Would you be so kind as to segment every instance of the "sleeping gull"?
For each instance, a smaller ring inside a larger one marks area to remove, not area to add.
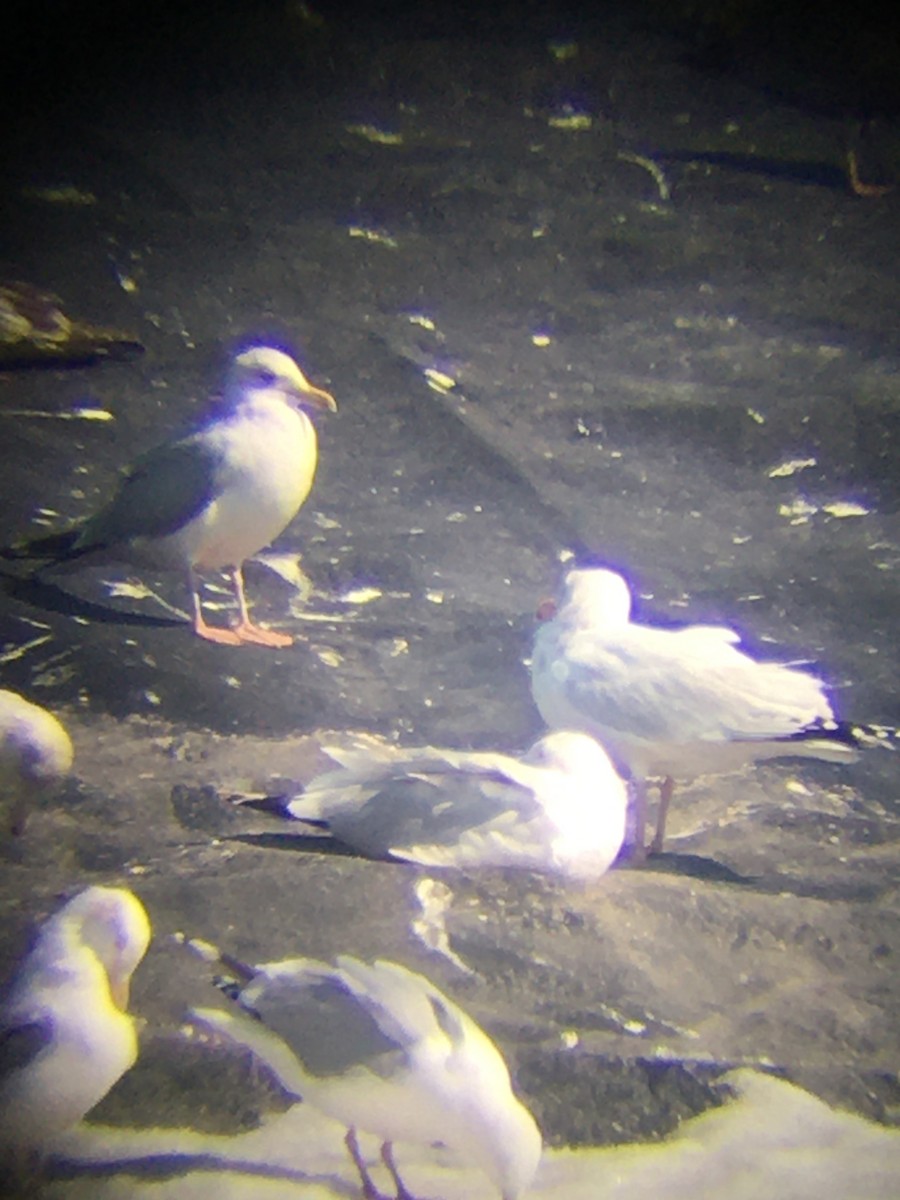
[[[44,708],[7,689],[0,689],[0,784],[5,806],[9,807],[8,828],[15,836],[24,830],[30,801],[56,784],[72,768],[73,748],[68,733],[56,717]]]
[[[313,779],[299,795],[277,805],[283,814],[312,826],[321,826],[346,846],[375,859],[389,856],[431,867],[516,867],[553,874],[574,880],[594,880],[606,872],[616,858],[625,834],[628,789],[595,739],[581,732],[558,731],[541,738],[521,760],[493,752],[472,752],[430,748],[402,749],[371,741],[349,748],[325,747],[325,751],[340,766]]]
[[[93,886],[76,895],[40,928],[35,942],[16,975],[0,1010],[0,1162],[18,1172],[24,1170],[57,1135],[79,1121],[135,1062],[138,1053],[135,1020],[127,1014],[130,977],[147,950],[151,928],[144,908],[130,890]]]
[[[668,630],[630,621],[631,593],[624,578],[610,569],[570,569],[564,581],[564,599],[553,617],[539,627],[535,639],[531,671],[533,697],[543,718],[552,728],[577,728],[593,734],[608,750],[614,762],[633,779],[636,789],[636,856],[643,856],[646,779],[663,778],[657,827],[649,852],[661,852],[674,778],[727,771],[756,760],[785,756],[806,756],[837,762],[850,762],[857,756],[852,733],[837,723],[822,682],[810,674],[777,662],[759,662],[736,647],[741,637],[729,628],[700,625]]]
[[[393,962],[380,960],[370,965],[349,956],[339,956],[334,967],[305,957],[248,967],[200,941],[186,943],[208,961],[219,962],[239,977],[238,1010],[194,1009],[190,1017],[198,1026],[251,1049],[273,1072],[285,1088],[347,1127],[346,1145],[359,1172],[366,1197],[379,1196],[358,1146],[358,1131],[373,1134],[382,1141],[382,1159],[396,1185],[398,1200],[413,1200],[396,1169],[394,1142],[441,1143],[481,1168],[506,1200],[516,1200],[531,1183],[541,1156],[541,1137],[533,1118],[512,1091],[508,1068],[494,1044],[473,1020],[423,976]]]
[[[62,564],[119,559],[186,572],[191,595],[194,633],[210,641],[231,645],[246,643],[275,647],[291,645],[293,638],[253,624],[245,598],[242,563],[272,541],[291,522],[311,490],[317,463],[317,437],[305,408],[337,411],[333,396],[311,385],[291,356],[276,348],[257,344],[235,355],[229,367],[221,404],[204,424],[138,458],[109,504],[75,530],[26,543],[7,552],[13,556],[52,557]],[[238,622],[231,628],[211,626],[204,621],[196,572],[227,569],[238,606]]]

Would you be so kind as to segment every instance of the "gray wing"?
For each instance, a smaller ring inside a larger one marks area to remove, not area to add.
[[[0,1029],[0,1088],[8,1076],[27,1067],[51,1042],[53,1034],[53,1023],[48,1017],[30,1021]]]
[[[86,523],[74,547],[75,554],[140,538],[159,538],[175,533],[203,510],[219,492],[219,457],[207,440],[199,433],[156,448],[137,460],[110,503]]]
[[[369,1008],[360,1002],[346,983],[341,972],[306,960],[289,960],[283,963],[263,964],[255,978],[240,994],[240,1003],[258,1016],[266,1026],[281,1037],[296,1055],[309,1075],[320,1078],[341,1075],[354,1068],[367,1067],[380,1075],[394,1070],[400,1045],[384,1031]]]
[[[404,763],[389,773],[379,769],[374,780],[358,783],[359,775],[348,775],[345,782],[340,772],[332,772],[307,794],[294,799],[288,808],[293,817],[326,823],[334,836],[351,847],[374,858],[392,854],[404,858],[404,848],[432,846],[450,850],[464,838],[498,824],[507,827],[511,820],[526,822],[541,812],[532,790],[517,783],[502,769],[459,770],[446,762],[418,760],[410,771]]]
[[[244,990],[240,999],[288,1044],[310,1076],[324,1078],[364,1069],[382,1077],[401,1075],[411,1069],[417,1051],[436,1037],[449,1044],[450,1055],[463,1055],[467,1045],[465,1021],[454,1005],[424,977],[384,959],[370,965],[349,956],[339,956],[336,969],[303,959],[261,965],[254,980]]]
[[[449,1040],[452,1049],[460,1049],[465,1039],[465,1027],[458,1009],[425,977],[389,960],[379,960],[370,965],[349,956],[338,956],[337,963],[346,985],[353,993],[358,1003],[370,1013],[386,1037],[408,1053],[441,1034]]]
[[[831,719],[832,712],[820,680],[778,663],[759,663],[736,648],[734,631],[702,625],[674,632],[635,626],[615,638],[584,636],[574,638],[564,651],[569,671],[563,685],[567,700],[605,730],[646,741],[675,742],[758,739],[789,735],[816,721]]]

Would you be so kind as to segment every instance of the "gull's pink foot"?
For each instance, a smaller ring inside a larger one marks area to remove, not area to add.
[[[242,640],[235,631],[224,627],[212,626],[201,620],[194,623],[193,628],[195,635],[214,643],[228,645],[240,645]]]
[[[255,625],[250,622],[244,622],[233,627],[230,632],[236,635],[239,642],[264,646],[274,648],[284,648],[292,645],[294,640],[292,636],[280,633]]]

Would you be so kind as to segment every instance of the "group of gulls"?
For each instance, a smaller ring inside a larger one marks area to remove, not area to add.
[[[193,1028],[245,1047],[268,1066],[287,1093],[341,1122],[347,1130],[345,1141],[367,1197],[380,1196],[358,1141],[358,1130],[379,1137],[382,1161],[395,1183],[398,1200],[413,1200],[395,1162],[394,1141],[441,1144],[484,1172],[505,1200],[516,1200],[534,1179],[542,1152],[541,1135],[531,1114],[513,1093],[508,1068],[493,1042],[468,1015],[425,977],[389,960],[366,963],[344,955],[332,966],[305,957],[250,966],[223,954],[206,942],[191,939],[187,946],[211,965],[231,973],[233,1009],[196,1008],[188,1015]],[[44,923],[5,997],[0,1024],[0,1185],[37,1170],[48,1147],[101,1100],[138,1057],[137,1020],[127,1012],[131,976],[147,950],[152,930],[142,903],[128,889],[92,886],[79,893]]]
[[[761,759],[797,754],[846,763],[857,755],[855,735],[837,721],[822,682],[802,669],[750,657],[730,628],[700,625],[671,630],[632,620],[631,591],[623,576],[604,566],[575,566],[566,573],[560,604],[542,608],[530,666],[533,699],[550,730],[522,757],[424,747],[406,750],[370,741],[326,749],[336,766],[278,805],[283,816],[331,834],[360,854],[442,867],[514,866],[577,881],[596,880],[611,867],[625,843],[630,789],[634,818],[632,861],[662,850],[674,779],[724,771]],[[536,1124],[511,1090],[507,1067],[486,1034],[428,980],[395,963],[339,959],[334,967],[304,959],[246,967],[196,940],[193,948],[237,974],[235,1011],[197,1011],[195,1022],[256,1050],[288,1089],[342,1122],[367,1195],[376,1194],[356,1139],[357,1129],[377,1134],[399,1197],[408,1196],[393,1159],[394,1140],[442,1141],[481,1166],[506,1200],[518,1196],[535,1175],[541,1146]],[[212,642],[282,648],[292,638],[252,622],[245,594],[241,566],[286,528],[310,492],[317,462],[316,432],[306,409],[337,410],[331,394],[311,385],[290,354],[257,344],[234,355],[220,402],[206,423],[138,460],[107,507],[73,530],[14,547],[8,554],[42,557],[56,569],[112,558],[183,570],[191,592],[194,633]],[[5,1000],[0,1035],[0,1156],[23,1163],[89,1110],[136,1058],[135,1024],[126,1009],[128,980],[147,948],[150,925],[139,901],[126,890],[94,887],[78,895],[45,924]],[[54,717],[12,693],[0,691],[0,768],[21,792],[68,772],[72,745]],[[230,627],[211,626],[204,618],[197,575],[226,569],[233,585],[238,615]],[[662,781],[656,833],[645,847],[646,793],[648,780]],[[24,804],[17,791],[9,827],[21,828]]]

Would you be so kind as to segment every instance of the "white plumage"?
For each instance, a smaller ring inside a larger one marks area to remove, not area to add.
[[[640,788],[652,776],[665,780],[653,852],[662,849],[666,811],[674,778],[726,771],[759,759],[798,755],[842,762],[853,761],[855,750],[837,724],[822,682],[810,674],[776,662],[759,662],[738,648],[739,634],[728,628],[698,625],[677,629],[659,628],[631,621],[631,596],[626,580],[611,570],[597,568],[570,570],[565,579],[563,599],[554,617],[537,629],[532,660],[532,692],[540,713],[551,728],[579,728],[595,736]]]
[[[390,856],[432,867],[479,868],[489,866],[523,868],[577,880],[597,879],[609,868],[619,851],[625,834],[627,789],[598,742],[584,733],[559,731],[540,739],[521,760],[495,752],[471,752],[431,748],[401,749],[370,741],[349,748],[325,747],[339,767],[317,777],[285,805],[284,812],[297,820],[326,827],[335,838],[362,854],[377,858]]]
[[[0,689],[0,789],[7,814],[7,825],[14,835],[23,831],[31,800],[58,783],[70,771],[73,760],[73,747],[67,731],[56,717],[44,708],[7,689]]]
[[[205,639],[231,645],[250,643],[275,647],[291,645],[292,637],[256,626],[250,619],[244,592],[242,563],[279,535],[296,514],[311,490],[317,464],[317,432],[303,408],[337,411],[333,396],[311,385],[293,359],[281,350],[261,345],[244,350],[233,359],[226,378],[222,400],[208,420],[188,434],[148,452],[133,465],[111,502],[52,553],[60,563],[119,559],[186,572],[192,599],[194,632]],[[209,626],[203,617],[196,572],[228,569],[238,605],[238,622],[231,628]],[[37,556],[60,537],[38,539],[13,553]]]
[[[483,1170],[506,1200],[515,1200],[531,1184],[541,1156],[541,1138],[533,1118],[512,1092],[508,1068],[496,1047],[474,1021],[424,977],[388,960],[368,964],[342,955],[334,967],[305,958],[244,968],[247,978],[236,999],[245,1013],[195,1009],[191,1017],[201,1026],[249,1047],[270,1066],[286,1088],[348,1127],[347,1146],[359,1170],[367,1195],[377,1195],[358,1147],[356,1131],[377,1135],[382,1141],[382,1158],[395,1180],[399,1196],[409,1196],[399,1176],[393,1153],[394,1142],[442,1143]],[[189,943],[208,959],[219,952],[200,943]]]
[[[151,929],[143,905],[126,889],[93,886],[81,892],[44,923],[12,983],[0,1012],[0,1162],[21,1170],[59,1134],[79,1121],[133,1064],[137,1056],[137,1037],[134,1019],[127,1012],[130,977],[147,950]]]

